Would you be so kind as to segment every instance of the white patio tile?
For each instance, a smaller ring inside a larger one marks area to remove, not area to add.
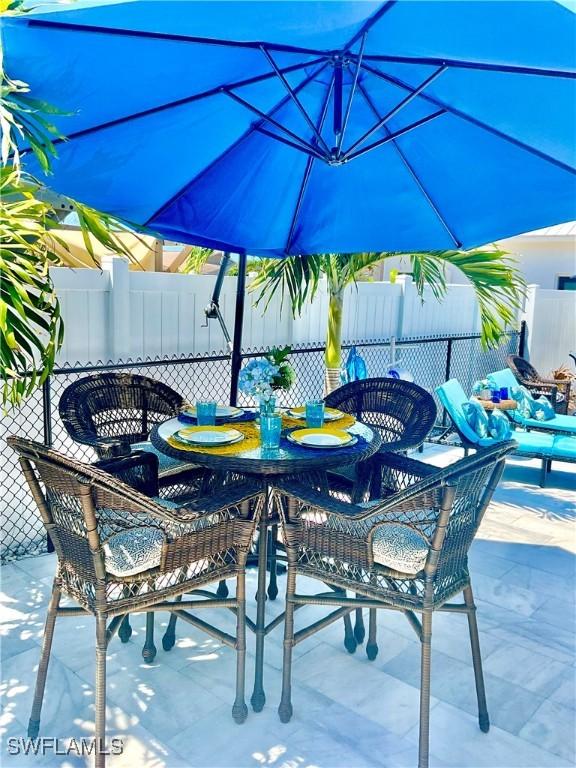
[[[576,713],[574,709],[565,707],[561,704],[549,700],[544,702],[520,732],[522,738],[560,756],[574,765],[576,754]]]
[[[445,703],[440,703],[431,711],[430,724],[430,747],[433,754],[456,768],[555,768],[567,768],[573,764],[559,756],[495,726],[491,726],[489,733],[484,733],[479,729],[477,719],[457,708]],[[416,725],[406,737],[416,741],[418,737],[418,728]]]
[[[546,698],[570,675],[571,669],[569,665],[548,658],[545,664],[542,663],[542,655],[535,651],[517,645],[505,644],[485,659],[484,668],[486,672],[501,678],[539,695]]]

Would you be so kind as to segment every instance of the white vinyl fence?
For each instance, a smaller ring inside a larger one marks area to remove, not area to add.
[[[124,258],[112,257],[104,260],[104,270],[55,268],[51,272],[61,303],[65,328],[64,343],[57,362],[73,364],[133,358],[198,354],[222,351],[226,346],[218,321],[206,322],[204,310],[211,297],[216,278],[212,276],[130,271]],[[394,284],[383,282],[363,282],[348,287],[345,299],[343,339],[349,341],[475,333],[479,331],[479,315],[472,289],[467,285],[452,286],[441,306],[430,293],[422,303],[411,280],[403,276]],[[327,291],[322,285],[314,302],[305,309],[301,317],[293,319],[288,298],[281,312],[281,296],[274,297],[263,317],[263,306],[254,306],[256,294],[248,294],[244,322],[244,349],[266,346],[323,342],[325,337],[327,317]],[[236,278],[225,278],[220,300],[221,309],[230,332],[233,326]]]
[[[64,344],[59,356],[58,364],[91,363],[161,356],[192,355],[226,351],[224,338],[217,320],[206,321],[204,310],[211,297],[216,278],[212,276],[130,271],[124,258],[111,257],[104,260],[104,270],[55,268],[51,271],[61,303],[65,327]],[[403,276],[395,282],[361,282],[348,288],[345,298],[343,340],[350,341],[474,334],[480,332],[480,316],[471,285],[451,285],[444,300],[439,304],[428,289],[422,303],[410,278]],[[530,285],[524,315],[528,325],[527,353],[535,366],[545,374],[562,364],[572,367],[568,353],[576,348],[576,292],[549,290]],[[281,296],[273,297],[264,317],[263,306],[255,307],[255,294],[248,294],[245,311],[243,349],[254,349],[276,345],[321,343],[325,340],[328,304],[327,289],[322,285],[314,302],[305,308],[301,317],[292,319],[288,297],[281,312]],[[225,278],[220,300],[221,309],[230,332],[233,328],[236,278]]]

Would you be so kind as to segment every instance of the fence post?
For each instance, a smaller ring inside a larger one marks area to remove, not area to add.
[[[125,360],[130,357],[130,278],[127,258],[122,257],[106,255],[101,258],[102,269],[109,273],[110,285],[109,299],[110,317],[110,347],[114,361]]]
[[[518,348],[518,355],[523,358],[525,357],[526,341],[527,328],[527,324],[525,320],[521,320],[520,330]]]
[[[535,324],[535,317],[537,294],[539,286],[536,284],[531,284],[527,286],[524,313],[521,329],[522,327],[524,330],[523,338],[521,330],[521,351],[518,352],[520,356],[528,360],[530,359],[530,345],[531,347],[530,331],[534,332]]]
[[[449,337],[447,344],[445,374],[444,380],[447,381],[450,379],[451,370],[452,352],[453,339]],[[447,412],[445,408],[443,410],[442,422],[442,426],[446,426],[447,418]]]
[[[43,441],[46,446],[51,447],[53,442],[52,429],[51,391],[51,380],[48,375],[42,386],[42,400],[43,422]],[[46,535],[47,552],[53,552],[55,549],[49,534]]]

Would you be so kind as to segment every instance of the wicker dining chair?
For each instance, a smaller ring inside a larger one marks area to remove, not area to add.
[[[28,733],[34,739],[39,731],[41,710],[56,619],[61,616],[94,615],[96,627],[95,735],[96,743],[96,768],[105,768],[106,649],[126,614],[154,609],[165,610],[213,636],[237,651],[236,696],[231,713],[237,722],[243,722],[247,715],[244,692],[245,678],[245,564],[261,509],[262,497],[259,485],[249,482],[228,487],[219,494],[182,506],[158,498],[152,499],[96,467],[83,464],[35,442],[18,437],[10,437],[7,442],[19,455],[20,463],[46,529],[54,544],[58,562],[49,605]],[[191,613],[206,608],[228,608],[236,613],[236,636],[231,635],[201,620]],[[237,580],[235,598],[219,599],[205,587],[224,578]],[[155,465],[155,457],[145,454],[129,458],[130,471],[143,475]],[[61,607],[60,601],[62,594],[72,599],[77,607]],[[197,596],[190,599],[181,599],[188,594]]]
[[[524,386],[532,393],[537,396],[544,395],[549,398],[556,412],[560,414],[567,414],[570,398],[571,380],[564,380],[546,379],[540,375],[536,369],[526,360],[522,357],[512,355],[507,357],[507,362],[514,374],[520,384]]]
[[[403,453],[420,447],[434,426],[438,409],[431,394],[415,383],[386,377],[361,380],[346,384],[330,393],[324,400],[327,407],[336,408],[352,415],[367,425],[375,427],[381,434],[383,441],[380,453]]]
[[[126,454],[135,449],[154,453],[158,458],[161,495],[173,498],[181,490],[187,494],[192,483],[199,485],[205,473],[196,465],[176,460],[157,451],[147,439],[152,427],[176,416],[185,401],[183,397],[164,383],[145,376],[128,373],[104,372],[86,376],[72,383],[64,390],[59,401],[59,413],[64,426],[69,435],[75,442],[92,447],[100,459],[104,459]]]
[[[420,448],[435,425],[437,414],[437,407],[431,394],[415,383],[388,377],[364,379],[347,384],[330,393],[325,399],[326,406],[339,409],[354,416],[359,420],[378,429],[383,439],[379,454],[402,453]],[[349,616],[345,620],[345,645],[349,652],[354,652],[357,644],[361,644],[365,637],[365,628],[361,610],[357,610],[355,619],[353,637],[348,627]],[[340,496],[346,489],[346,478],[349,482],[348,493],[349,499],[358,489],[358,467],[354,468],[344,468],[331,478],[332,484],[340,486]]]
[[[437,469],[402,456],[383,457],[380,466],[380,489],[396,491],[387,498],[360,505],[343,503],[295,483],[278,483],[274,493],[282,520],[288,562],[282,695],[279,710],[280,719],[285,723],[292,717],[291,686],[292,649],[296,644],[360,606],[371,609],[367,655],[370,660],[376,659],[376,609],[402,610],[421,642],[421,664],[419,768],[428,766],[432,617],[436,610],[465,613],[468,621],[481,731],[489,730],[476,617],[467,554],[502,472],[505,457],[515,446],[509,441],[475,454],[444,469]],[[294,611],[304,605],[325,605],[333,609],[329,615],[298,631],[294,632]],[[297,593],[296,588],[297,576],[312,578],[330,586],[332,592],[313,595]],[[447,602],[463,591],[464,603]],[[347,597],[347,590],[353,592],[357,597]]]

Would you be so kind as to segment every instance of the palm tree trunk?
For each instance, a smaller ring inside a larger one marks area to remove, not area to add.
[[[341,342],[343,310],[343,290],[335,292],[330,291],[327,335],[325,357],[325,395],[329,393],[340,386],[340,372],[342,361],[342,353]]]

